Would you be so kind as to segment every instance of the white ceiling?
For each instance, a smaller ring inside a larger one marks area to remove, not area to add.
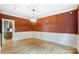
[[[34,19],[44,17],[51,15],[54,15],[60,13],[66,12],[77,8],[77,5],[71,4],[70,5],[66,4],[62,5],[63,4],[56,4],[52,5],[52,4],[47,5],[49,4],[41,4],[43,5],[38,4],[40,5],[36,4],[31,5],[23,4],[0,4],[0,11],[3,13],[16,16],[20,16],[21,17]],[[34,9],[34,10],[33,11],[33,9]]]

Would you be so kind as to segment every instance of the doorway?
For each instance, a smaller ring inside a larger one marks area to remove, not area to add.
[[[14,20],[4,19],[2,19],[2,47],[3,45],[6,41],[12,41],[14,38],[15,28],[15,24]]]

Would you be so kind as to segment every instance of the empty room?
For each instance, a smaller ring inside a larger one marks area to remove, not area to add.
[[[78,24],[79,25],[78,21],[79,15],[79,5],[77,4],[0,4],[0,51],[1,49],[0,53],[3,54],[78,54],[79,52],[79,28]]]

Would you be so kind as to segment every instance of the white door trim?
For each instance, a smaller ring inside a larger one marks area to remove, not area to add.
[[[13,20],[6,19],[2,18],[2,46],[3,44],[5,39],[4,36],[4,21],[8,21],[12,22],[12,27],[13,31],[12,29],[13,36],[12,39],[14,39],[15,27],[15,21]]]

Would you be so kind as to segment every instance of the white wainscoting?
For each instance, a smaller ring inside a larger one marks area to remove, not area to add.
[[[25,39],[29,38],[33,36],[32,33],[33,32],[15,32],[13,41],[15,41]]]
[[[0,46],[1,44],[1,33],[0,35]]]
[[[34,36],[33,37],[39,38],[44,40],[53,42],[66,45],[68,46],[75,47],[77,46],[77,35],[73,34],[60,33],[55,33],[43,32],[33,32]]]
[[[76,34],[72,34],[62,33],[57,33],[43,32],[39,32],[31,31],[33,32],[29,31],[31,32],[16,32],[15,35],[14,41],[28,38],[35,37],[33,38],[38,38],[44,40],[53,42],[65,45],[73,47],[76,47],[77,45],[77,35]]]
[[[79,34],[78,36],[78,42],[77,40],[78,45],[77,46],[78,48],[77,49],[79,53]]]

